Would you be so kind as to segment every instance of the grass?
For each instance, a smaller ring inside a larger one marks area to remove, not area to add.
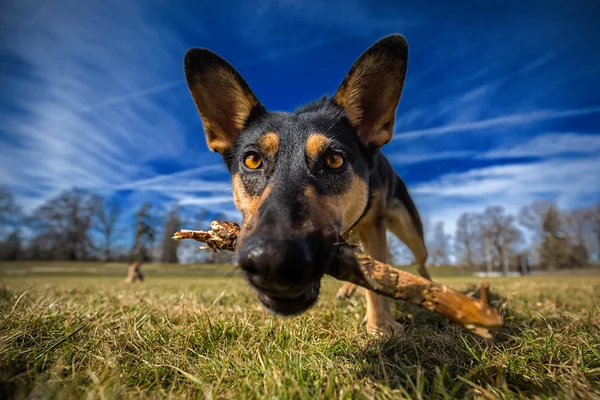
[[[298,399],[373,398],[600,398],[600,276],[509,278],[491,280],[493,300],[501,308],[508,325],[492,342],[480,339],[426,311],[401,303],[393,303],[394,313],[406,326],[405,333],[385,341],[368,337],[360,323],[365,310],[364,298],[360,295],[343,303],[334,298],[340,283],[326,278],[320,302],[314,309],[298,317],[282,319],[266,315],[253,293],[239,277],[151,276],[142,285],[124,286],[121,277],[81,275],[50,276],[46,275],[0,276],[0,398],[95,398],[112,399],[135,398],[290,398]],[[462,291],[470,291],[479,280],[471,277],[446,277],[438,279]]]
[[[40,275],[72,275],[125,276],[129,263],[79,262],[49,261],[0,261],[0,275],[29,275],[33,274]],[[206,275],[227,276],[236,270],[234,265],[224,264],[186,264],[148,263],[143,265],[142,270],[144,274],[149,276],[160,275],[182,275],[186,276],[195,275],[208,276]]]
[[[106,275],[123,276],[127,272],[128,263],[80,262],[50,261],[0,261],[0,275],[29,275],[33,274],[42,275],[79,275],[84,274],[106,276]],[[225,264],[193,264],[145,263],[142,269],[144,274],[149,276],[160,275],[201,275],[230,276],[236,269],[235,265]],[[471,271],[462,270],[452,266],[434,267],[435,276],[455,276],[459,275],[468,276],[472,275]],[[413,265],[396,267],[417,275],[417,268]]]

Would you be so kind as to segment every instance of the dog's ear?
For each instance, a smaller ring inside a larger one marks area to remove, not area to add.
[[[370,149],[377,150],[390,141],[393,134],[395,114],[403,88],[406,73],[408,56],[408,47],[405,38],[400,35],[390,35],[378,41],[365,51],[354,64],[342,83],[334,97],[335,102],[344,109],[348,118],[357,131],[360,138]]]
[[[239,134],[243,129],[251,114],[264,109],[242,77],[227,61],[209,50],[195,48],[187,51],[184,58],[186,82],[203,122],[207,143],[210,150],[221,154],[230,149]]]

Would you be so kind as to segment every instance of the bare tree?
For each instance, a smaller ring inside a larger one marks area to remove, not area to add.
[[[506,213],[504,208],[500,206],[492,206],[486,208],[480,218],[480,230],[483,237],[488,270],[492,270],[496,266],[500,266],[504,273],[510,272],[510,260],[516,258],[516,251],[515,246],[522,238],[522,234],[515,225],[515,218],[511,215]]]
[[[115,231],[115,226],[121,213],[121,206],[119,201],[117,198],[113,198],[101,203],[98,208],[96,215],[97,221],[97,229],[100,231],[104,238],[104,247],[103,251],[104,255],[104,261],[109,261],[111,258],[112,241]]]
[[[394,235],[390,232],[387,232],[388,254],[388,262],[393,264],[402,265],[408,265],[414,262],[414,257],[412,253],[409,248],[405,245]]]
[[[40,257],[74,261],[89,259],[95,248],[90,235],[93,218],[101,201],[100,197],[82,189],[70,189],[48,201],[34,211],[28,220],[38,234],[33,240],[37,245]]]
[[[449,243],[450,236],[445,233],[443,221],[439,221],[435,223],[433,230],[433,236],[431,244],[430,252],[432,257],[432,265],[443,265],[449,263],[450,248]]]
[[[16,202],[13,193],[8,189],[4,187],[0,187],[0,237],[4,237],[5,232],[10,232],[17,228],[18,223],[22,217],[22,211],[20,206]]]
[[[130,261],[146,262],[151,261],[151,255],[152,249],[156,235],[156,232],[153,226],[153,219],[151,213],[152,204],[148,203],[144,203],[138,212],[134,215],[135,237],[134,244],[130,253]]]
[[[18,229],[14,229],[8,236],[5,241],[0,242],[0,260],[16,260],[22,257],[22,243],[20,231]]]
[[[479,239],[478,227],[478,223],[476,215],[472,213],[464,213],[458,218],[454,242],[456,259],[457,263],[471,267],[475,264],[477,243]]]
[[[590,253],[594,246],[593,217],[593,209],[576,209],[566,214],[565,219],[567,231],[572,240],[573,248],[572,254],[574,263],[583,266],[587,265],[589,263]]]
[[[587,256],[585,248],[577,246],[567,228],[567,219],[561,213],[552,203],[545,201],[537,201],[523,208],[520,213],[519,217],[521,224],[532,230],[536,236],[538,245],[537,246],[538,262],[550,270],[578,265],[585,264]],[[578,225],[580,221],[573,220],[573,226],[576,236],[579,229]]]
[[[7,260],[14,260],[20,258],[22,249],[21,232],[19,226],[23,217],[21,208],[16,202],[14,196],[10,190],[0,186],[0,259]]]
[[[544,233],[544,238],[539,250],[542,263],[546,264],[552,270],[562,267],[568,263],[570,254],[570,247],[569,238],[564,228],[560,213],[554,206],[550,206],[543,216],[542,228]]]
[[[598,260],[600,260],[600,202],[599,202],[592,208],[591,213],[591,217],[593,229],[594,234],[595,232],[596,240],[596,248],[598,252],[597,257]]]
[[[172,239],[173,234],[181,229],[181,221],[177,207],[173,207],[169,212],[166,220],[161,247],[162,251],[161,256],[161,262],[170,263],[179,263],[177,252],[178,248],[180,242]]]

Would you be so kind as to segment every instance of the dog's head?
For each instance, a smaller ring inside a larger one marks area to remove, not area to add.
[[[258,100],[238,72],[225,60],[206,49],[190,49],[185,56],[185,75],[191,93],[202,119],[208,145],[211,150],[220,153],[232,176],[234,201],[244,218],[237,243],[238,263],[249,283],[258,290],[260,301],[270,310],[283,316],[303,312],[315,303],[320,289],[320,281],[330,262],[334,244],[367,212],[369,204],[369,174],[375,155],[392,137],[396,109],[402,92],[406,70],[408,49],[405,39],[399,35],[391,35],[380,40],[364,52],[354,64],[333,98],[324,98],[293,113],[269,112]]]

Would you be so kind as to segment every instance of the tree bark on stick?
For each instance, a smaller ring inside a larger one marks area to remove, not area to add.
[[[392,267],[376,260],[363,253],[355,246],[346,243],[342,243],[336,247],[336,253],[327,274],[339,280],[350,282],[389,298],[406,301],[436,313],[482,337],[491,338],[491,332],[500,329],[504,323],[498,311],[489,305],[489,286],[486,282],[481,288],[481,300],[470,297],[446,286]],[[205,243],[205,249],[234,251],[240,226],[234,222],[224,222],[212,221],[210,231],[198,231],[184,230],[174,233],[173,240],[191,239]]]

